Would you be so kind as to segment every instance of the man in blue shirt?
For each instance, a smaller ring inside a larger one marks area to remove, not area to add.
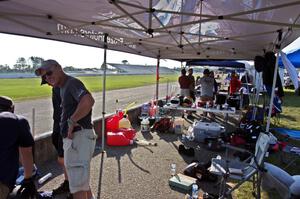
[[[4,96],[0,96],[0,130],[1,128],[0,138],[0,199],[6,199],[8,195],[14,187],[16,179],[18,174],[19,162],[19,154],[20,152],[21,161],[23,165],[24,169],[24,180],[19,191],[23,198],[34,198],[36,194],[36,189],[32,178],[33,162],[32,147],[34,144],[34,140],[31,134],[30,129],[28,122],[24,117],[14,114],[14,106],[13,101],[9,98]]]

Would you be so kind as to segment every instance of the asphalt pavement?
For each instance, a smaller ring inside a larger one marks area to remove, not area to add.
[[[15,105],[15,112],[27,118],[30,124],[32,131],[35,136],[46,132],[51,131],[53,122],[52,119],[53,110],[52,107],[51,97],[46,98],[17,102]],[[155,91],[156,85],[149,85],[147,86],[116,90],[106,91],[106,102],[105,111],[107,114],[112,113],[118,108],[124,109],[130,104],[134,102],[138,105],[149,101],[155,98]],[[92,94],[95,99],[95,103],[92,115],[93,119],[99,118],[102,114],[102,92],[94,92]],[[159,97],[161,98],[166,96],[167,92],[167,84],[159,84]],[[171,91],[171,83],[169,86],[169,92]],[[176,81],[172,85],[177,86]],[[115,102],[118,98],[118,104]]]

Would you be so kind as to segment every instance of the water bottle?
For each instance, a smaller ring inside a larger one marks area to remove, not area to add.
[[[197,184],[193,184],[192,187],[192,199],[198,199],[198,185]]]
[[[173,163],[171,165],[171,175],[174,176],[176,175],[176,165],[177,164]]]

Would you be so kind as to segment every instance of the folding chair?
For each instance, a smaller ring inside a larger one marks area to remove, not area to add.
[[[245,182],[250,181],[252,177],[253,186],[253,192],[256,198],[260,198],[260,189],[261,173],[264,171],[263,166],[263,161],[266,154],[268,150],[270,138],[268,134],[260,133],[259,137],[256,143],[255,150],[255,154],[253,154],[249,151],[228,145],[224,146],[227,148],[226,153],[226,158],[224,159],[213,158],[212,163],[210,168],[210,172],[214,173],[214,174],[222,176],[219,195],[219,198],[226,198],[231,195],[232,192]],[[246,152],[250,154],[249,158],[243,162],[235,159],[227,159],[228,148],[242,152]],[[228,178],[240,181],[232,187],[226,191],[226,183]],[[246,163],[251,159],[250,163]],[[256,189],[257,193],[254,193]]]

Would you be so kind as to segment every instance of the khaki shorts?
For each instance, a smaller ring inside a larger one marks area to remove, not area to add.
[[[6,199],[9,193],[10,192],[8,187],[2,183],[0,181],[0,199]]]
[[[93,129],[84,129],[74,133],[74,136],[72,140],[65,138],[63,139],[64,157],[64,161],[69,181],[69,187],[71,193],[75,193],[81,191],[88,191],[90,188],[89,184],[90,176],[90,163],[94,152],[96,140],[97,137]]]

